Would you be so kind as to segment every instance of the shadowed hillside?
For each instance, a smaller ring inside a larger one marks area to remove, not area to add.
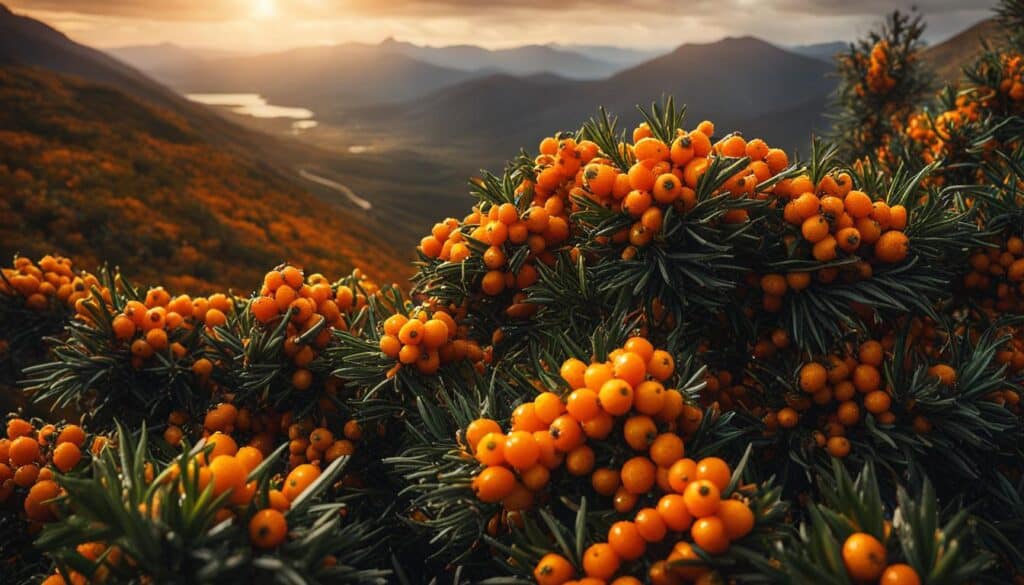
[[[927,49],[923,52],[923,58],[934,68],[939,80],[957,81],[961,75],[961,68],[965,65],[974,61],[982,51],[982,41],[990,43],[999,43],[1000,28],[995,19],[988,19],[977,24],[946,40]]]

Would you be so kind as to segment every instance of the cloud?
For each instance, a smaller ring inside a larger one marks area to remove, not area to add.
[[[14,0],[11,5],[13,9],[18,10],[76,13],[88,15],[165,20],[225,20],[235,18],[249,11],[251,3],[244,0],[101,0]]]
[[[157,43],[166,41],[195,46],[231,46],[246,51],[269,51],[293,46],[353,41],[376,42],[389,36],[422,44],[436,45],[466,43],[497,47],[531,43],[604,44],[667,49],[688,42],[708,42],[727,36],[752,35],[783,45],[856,39],[879,24],[887,11],[917,4],[928,22],[927,40],[938,41],[989,15],[996,0],[980,0],[965,8],[962,0],[868,0],[490,0],[324,0],[10,0],[13,8],[55,25],[79,41],[96,46]]]
[[[483,17],[512,13],[546,13],[583,10],[590,12],[593,18],[601,18],[609,8],[620,13],[629,12],[668,15],[730,4],[736,0],[696,0],[685,2],[669,0],[563,0],[556,2],[549,0],[499,0],[483,3],[478,0],[392,0],[385,2],[377,0],[271,0],[277,14],[286,14],[292,18],[342,18],[352,15],[382,16],[387,15],[419,16],[458,15],[470,20],[477,20]],[[84,14],[155,20],[230,20],[249,17],[260,2],[256,0],[13,0],[13,8],[33,11],[72,12]]]
[[[989,10],[996,4],[995,0],[972,0],[970,7],[962,0],[795,0],[770,0],[767,5],[784,12],[799,13],[818,16],[839,15],[872,15],[879,16],[897,9],[906,11],[916,7],[922,14],[931,15],[954,12]]]

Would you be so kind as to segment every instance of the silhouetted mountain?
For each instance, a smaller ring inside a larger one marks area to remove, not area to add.
[[[582,54],[594,59],[613,64],[623,69],[637,65],[645,61],[652,59],[668,52],[671,49],[640,49],[607,45],[566,44],[552,43],[545,46],[561,50]]]
[[[739,123],[784,112],[794,125],[786,128],[764,123],[765,138],[785,147],[803,146],[822,112],[826,97],[835,85],[827,76],[832,67],[819,60],[791,53],[754,37],[741,37],[705,44],[685,44],[672,52],[602,80],[581,82],[555,78],[525,79],[500,74],[467,81],[403,106],[378,112],[380,119],[397,119],[417,132],[448,140],[477,141],[483,146],[493,147],[506,154],[523,145],[530,145],[554,128],[570,128],[579,125],[601,105],[622,116],[624,123],[634,123],[639,120],[635,105],[647,105],[668,94],[687,105],[691,124],[705,118],[713,119],[721,129],[748,129]]]
[[[991,44],[999,44],[1002,34],[1001,29],[996,19],[986,19],[952,37],[925,50],[923,56],[925,61],[932,66],[941,82],[956,82],[961,76],[961,67],[975,60],[981,52],[981,41],[985,41]]]
[[[601,60],[592,55],[541,45],[529,45],[505,49],[490,50],[472,45],[459,45],[438,47],[424,46],[388,39],[379,45],[381,49],[396,52],[429,64],[467,71],[491,71],[516,75],[527,75],[543,73],[551,73],[570,78],[585,79],[605,77],[620,69],[619,65]]]
[[[788,49],[795,53],[827,62],[832,64],[836,55],[846,50],[848,46],[848,43],[836,41],[837,42],[828,42],[794,46]]]
[[[472,77],[474,73],[429,64],[376,45],[350,43],[342,45],[300,48],[276,53],[208,60],[169,69],[154,69],[151,73],[181,92],[247,92],[260,93],[273,103],[307,107],[317,111],[341,107],[351,107],[412,99]]]
[[[156,69],[163,69],[188,66],[193,66],[205,60],[238,56],[231,51],[211,49],[187,48],[172,43],[166,42],[161,44],[125,46],[103,49],[103,51],[119,60],[140,70],[146,72]]]
[[[259,93],[274,103],[307,107],[326,115],[347,109],[412,100],[469,79],[499,73],[525,76],[547,74],[580,79],[607,77],[621,67],[573,52],[537,45],[497,50],[490,50],[470,45],[439,47],[421,46],[389,39],[379,44],[349,43],[335,46],[305,47],[274,53],[218,59],[202,59],[179,52],[160,51],[167,59],[161,64],[144,65],[137,54],[125,56],[126,60],[132,60],[157,78],[182,92]]]

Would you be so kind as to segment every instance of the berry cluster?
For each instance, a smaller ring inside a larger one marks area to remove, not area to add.
[[[23,497],[23,507],[27,519],[32,522],[45,522],[54,520],[57,516],[54,508],[49,502],[60,494],[60,489],[54,478],[56,473],[68,473],[78,468],[83,459],[83,450],[86,446],[86,433],[80,426],[72,424],[61,425],[47,424],[37,425],[22,418],[13,417],[8,420],[6,427],[6,438],[0,439],[0,503],[7,502],[13,497]],[[98,449],[106,442],[100,438],[96,438],[92,446]]]

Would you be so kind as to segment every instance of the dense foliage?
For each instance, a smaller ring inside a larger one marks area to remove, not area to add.
[[[982,53],[957,86],[925,102],[926,74],[916,59],[921,23],[895,14],[882,33],[852,47],[842,61],[836,143],[814,142],[803,161],[757,139],[690,122],[671,99],[651,107],[630,135],[603,111],[577,132],[559,132],[511,161],[501,175],[485,174],[470,183],[475,203],[466,217],[442,219],[421,241],[411,286],[379,285],[358,270],[334,279],[287,262],[270,269],[248,294],[188,295],[179,287],[136,287],[127,271],[83,272],[64,257],[16,258],[0,279],[0,326],[8,380],[57,422],[11,413],[0,446],[0,539],[11,582],[214,583],[246,578],[256,583],[693,583],[943,585],[1016,582],[1024,573],[1024,419],[1019,398],[1024,369],[1024,64],[1020,34],[1024,3],[1007,0],[999,8],[1007,39]],[[871,120],[859,102],[872,94]]]

